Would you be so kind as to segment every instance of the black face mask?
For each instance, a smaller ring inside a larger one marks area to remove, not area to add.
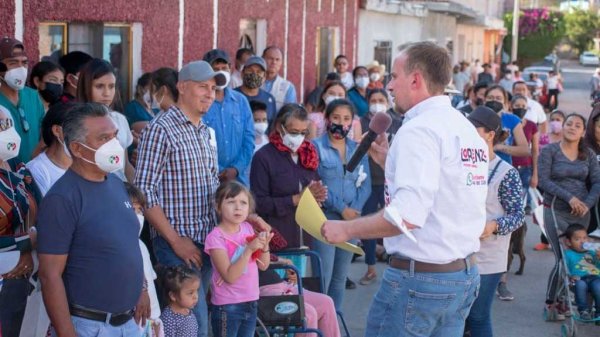
[[[45,89],[39,91],[40,94],[43,99],[47,102],[51,104],[55,103],[59,100],[63,93],[63,86],[59,84],[49,82],[45,82]]]
[[[485,107],[486,106],[491,109],[495,112],[497,113],[503,110],[503,104],[499,102],[495,101],[489,101],[485,103]]]
[[[345,139],[348,134],[350,130],[350,126],[346,126],[339,124],[332,123],[330,122],[327,127],[328,130],[331,134],[333,138],[340,139]]]
[[[479,98],[477,98],[475,102],[475,105],[478,106],[482,106],[484,103],[483,99]]]
[[[516,108],[512,111],[514,115],[515,115],[521,119],[523,118],[527,111],[526,109],[520,108]]]

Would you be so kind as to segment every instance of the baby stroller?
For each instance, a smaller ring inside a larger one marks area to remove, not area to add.
[[[571,290],[573,290],[573,285],[567,264],[562,240],[561,239],[562,234],[558,226],[554,209],[554,203],[557,197],[554,197],[551,203],[550,209],[552,216],[552,224],[545,224],[546,228],[546,234],[552,245],[553,249],[558,249],[559,263],[557,273],[559,279],[555,298],[553,299],[555,304],[561,302],[567,306],[569,315],[568,320],[561,325],[561,336],[566,337],[575,337],[577,332],[577,322],[586,323],[592,323],[600,320],[600,318],[585,320],[581,318],[577,309],[574,305]],[[544,319],[548,320],[549,311],[547,307],[544,310]],[[597,212],[594,212],[594,207],[592,216],[598,216]]]

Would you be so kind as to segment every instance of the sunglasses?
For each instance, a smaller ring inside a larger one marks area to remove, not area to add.
[[[21,125],[24,132],[28,132],[30,128],[30,126],[27,120],[25,115],[25,111],[21,108],[18,109]]]

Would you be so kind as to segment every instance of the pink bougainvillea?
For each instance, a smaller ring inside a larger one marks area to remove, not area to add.
[[[546,8],[539,8],[537,9],[531,9],[523,10],[519,18],[519,36],[522,37],[538,33],[542,35],[552,35],[560,33],[560,26],[562,23],[562,13],[553,11]]]

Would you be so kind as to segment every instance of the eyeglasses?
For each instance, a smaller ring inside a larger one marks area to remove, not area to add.
[[[24,132],[28,132],[30,128],[30,126],[27,120],[25,115],[25,111],[21,108],[18,109],[21,125]]]
[[[13,120],[9,118],[5,118],[7,119],[0,119],[0,131],[4,131],[13,127]]]

